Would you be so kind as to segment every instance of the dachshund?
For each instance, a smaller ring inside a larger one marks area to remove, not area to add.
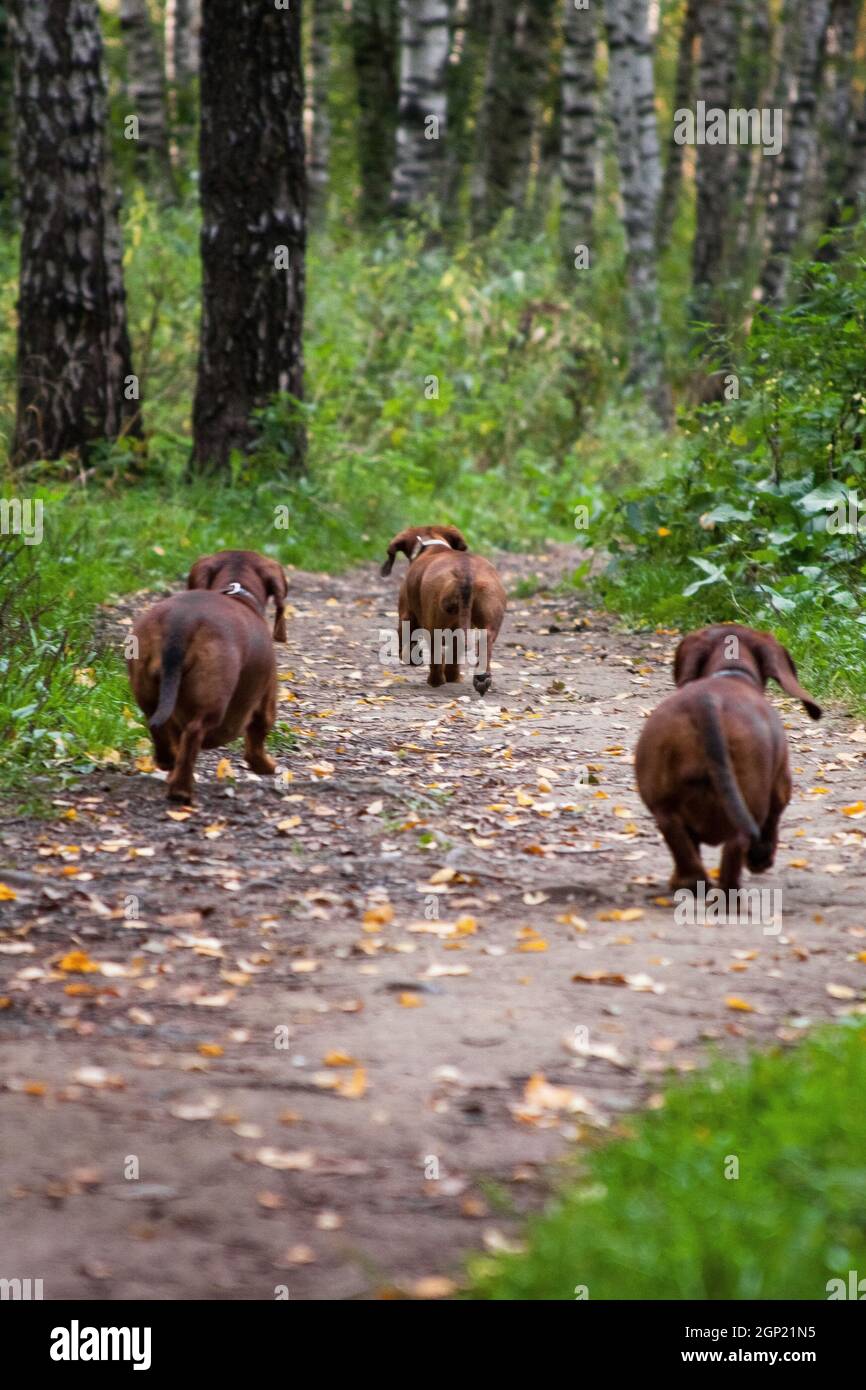
[[[194,769],[199,750],[224,746],[243,734],[246,765],[258,775],[272,775],[276,768],[264,745],[276,719],[277,675],[271,632],[264,615],[267,594],[275,596],[277,607],[275,634],[285,630],[283,611],[286,584],[278,565],[251,552],[228,552],[198,560],[189,574],[190,589],[157,602],[133,623],[134,644],[126,665],[135,699],[149,722],[157,766],[168,772],[168,799],[190,803],[193,796]],[[246,584],[228,575],[243,574]],[[197,587],[202,581],[211,585],[206,589]],[[212,570],[215,561],[224,568]]]
[[[774,864],[781,816],[791,798],[791,786],[787,742],[780,717],[763,695],[767,680],[774,679],[786,693],[800,700],[812,720],[821,719],[822,709],[798,682],[795,664],[786,648],[771,634],[735,624],[708,627],[687,635],[677,647],[674,664],[675,691],[651,713],[637,744],[635,764],[639,795],[654,817],[675,862],[671,888],[695,891],[698,881],[707,880],[700,853],[700,844],[723,845],[718,886],[724,891],[738,890],[744,861],[755,874]]]
[[[287,583],[283,568],[277,561],[253,551],[243,550],[227,550],[197,559],[188,575],[187,584],[188,589],[224,590],[231,583],[239,584],[253,594],[264,609],[267,598],[273,598],[275,603],[274,640],[283,643],[287,641],[285,618],[285,603],[287,595]]]
[[[473,676],[473,687],[483,697],[493,684],[490,669],[493,648],[501,627],[507,603],[505,591],[496,571],[487,559],[469,553],[465,539],[458,529],[452,526],[408,527],[391,540],[381,572],[384,577],[390,574],[398,551],[406,555],[410,566],[401,587],[398,604],[398,634],[403,662],[414,661],[415,640],[420,638],[430,645],[428,683],[434,687],[460,680],[461,644],[464,658],[469,661],[471,634],[478,637],[477,670]]]

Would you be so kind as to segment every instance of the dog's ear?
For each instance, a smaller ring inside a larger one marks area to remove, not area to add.
[[[675,685],[679,687],[700,677],[702,673],[712,649],[712,645],[705,628],[685,636],[678,646],[675,655],[673,672]]]
[[[275,619],[273,633],[274,640],[283,643],[287,642],[287,633],[285,621],[285,601],[289,590],[284,570],[278,562],[268,557],[257,556],[255,567],[264,584],[266,596],[274,598],[275,608]]]
[[[390,576],[397,553],[402,552],[408,559],[416,543],[418,534],[417,529],[410,528],[399,533],[392,539],[388,547],[386,559],[381,568],[380,574],[384,577]]]
[[[197,559],[190,570],[187,580],[187,589],[208,589],[214,576],[219,568],[219,561],[213,556],[204,556]]]
[[[438,526],[431,528],[434,534],[447,541],[451,548],[458,551],[465,551],[468,549],[467,542],[458,528],[454,526],[449,525],[445,526]]]
[[[771,633],[755,633],[754,654],[764,681],[774,679],[786,693],[801,701],[811,719],[818,720],[822,717],[822,709],[813,698],[799,683],[795,664],[789,652]]]

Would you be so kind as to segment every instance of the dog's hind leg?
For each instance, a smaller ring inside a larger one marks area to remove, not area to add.
[[[698,882],[707,878],[706,872],[702,863],[698,845],[689,833],[682,819],[674,813],[655,813],[656,822],[674,860],[674,872],[670,881],[670,889],[684,889],[695,892]]]
[[[725,893],[739,889],[741,876],[748,846],[747,842],[742,838],[736,838],[725,842],[722,853],[719,872],[718,887]]]
[[[492,679],[490,668],[494,643],[498,634],[490,628],[483,628],[478,633],[478,663],[479,669],[473,676],[473,685],[477,693],[483,697],[491,689]]]
[[[169,800],[189,802],[193,799],[194,771],[196,760],[211,723],[200,716],[189,722],[184,728],[178,744],[175,765],[167,784]]]
[[[267,752],[265,746],[265,740],[274,725],[276,712],[273,692],[269,691],[253,714],[245,731],[244,740],[244,757],[250,770],[260,775],[273,775],[277,765]]]
[[[156,765],[160,770],[171,772],[175,768],[177,742],[175,733],[170,723],[159,728],[151,730]]]

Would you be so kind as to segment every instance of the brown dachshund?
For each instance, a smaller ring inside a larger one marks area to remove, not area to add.
[[[491,687],[490,661],[506,608],[506,594],[496,571],[487,560],[469,553],[464,537],[455,526],[409,527],[391,540],[381,574],[390,575],[398,551],[406,554],[410,565],[400,591],[398,606],[399,627],[398,632],[403,662],[410,661],[409,647],[414,634],[423,634],[430,647],[428,684],[435,687],[460,680],[460,659],[475,657],[480,669],[473,675],[474,689],[483,697]],[[478,651],[476,656],[470,632],[477,639]]]
[[[275,601],[275,619],[273,635],[275,641],[286,642],[287,637],[284,613],[287,594],[287,582],[282,566],[276,561],[257,552],[244,550],[227,550],[197,559],[188,575],[187,588],[192,589],[224,590],[233,582],[248,590],[264,608],[269,596]]]
[[[243,571],[251,588],[232,578],[219,590],[182,592],[152,605],[134,624],[135,654],[126,661],[135,699],[149,721],[157,765],[170,773],[167,786],[169,800],[192,801],[195,762],[201,748],[221,747],[243,734],[245,759],[252,772],[270,776],[276,766],[265,750],[265,740],[275,721],[277,688],[276,669],[271,633],[264,616],[266,581],[256,580],[254,592],[250,569]],[[207,571],[198,568],[211,562],[198,560],[190,575],[190,582]],[[226,552],[238,556],[263,560],[249,552]],[[277,626],[283,625],[279,595]]]
[[[659,705],[647,722],[636,749],[636,774],[640,795],[654,817],[675,861],[671,887],[694,890],[698,882],[707,879],[700,855],[700,844],[723,845],[718,887],[725,891],[738,889],[744,860],[754,873],[771,867],[777,849],[779,820],[792,795],[787,743],[780,717],[763,695],[769,678],[802,703],[812,720],[821,718],[821,708],[800,685],[791,655],[772,635],[734,624],[709,627],[689,635],[680,643],[675,656],[674,677],[678,690]]]

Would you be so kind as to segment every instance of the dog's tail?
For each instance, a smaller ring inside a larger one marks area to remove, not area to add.
[[[707,693],[699,700],[700,718],[696,721],[699,732],[703,738],[707,755],[709,775],[715,792],[731,824],[749,839],[750,847],[756,846],[760,840],[759,828],[744,799],[736,778],[720,722],[717,705],[711,694]]]
[[[442,601],[442,610],[447,619],[452,632],[463,632],[463,660],[467,660],[470,649],[470,629],[473,593],[473,579],[471,566],[467,557],[461,556],[456,572]],[[454,654],[459,657],[459,651]]]
[[[182,670],[185,653],[185,633],[178,624],[169,629],[162,652],[160,693],[157,708],[149,722],[150,729],[155,730],[163,726],[172,716],[177,700],[182,677]]]

